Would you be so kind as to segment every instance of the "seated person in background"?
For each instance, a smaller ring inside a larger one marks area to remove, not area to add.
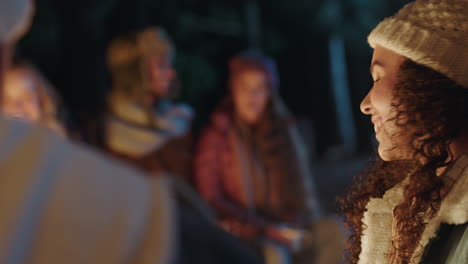
[[[174,88],[176,73],[173,67],[174,47],[168,36],[162,28],[151,27],[144,30],[132,32],[116,38],[111,42],[108,51],[108,65],[112,80],[112,88],[108,98],[109,113],[105,121],[105,133],[106,151],[113,156],[145,171],[150,175],[158,175],[162,171],[171,173],[175,177],[171,178],[180,200],[196,208],[204,215],[209,218],[213,218],[211,210],[191,187],[187,184],[186,179],[190,178],[192,153],[190,129],[193,115],[191,108],[187,105],[172,103],[169,97],[171,92]]]
[[[189,177],[191,165],[191,144],[190,131],[193,114],[191,109],[188,105],[172,103],[169,98],[175,84],[176,73],[173,67],[174,47],[166,33],[161,28],[151,27],[141,31],[132,32],[116,38],[111,42],[108,51],[108,65],[112,80],[112,88],[108,98],[109,112],[105,127],[106,131],[105,139],[108,151],[117,157],[130,162],[150,173],[155,173],[164,170],[184,179]]]
[[[49,128],[61,135],[65,134],[64,129],[58,118],[58,114],[59,99],[52,86],[41,74],[34,66],[26,63],[16,63],[6,71],[3,93],[2,110],[6,117],[20,119],[29,122],[40,124]]]
[[[263,251],[266,263],[288,263],[292,249],[296,248],[305,228],[310,224],[318,209],[316,198],[311,189],[311,175],[307,164],[308,160],[296,127],[279,96],[278,89],[279,82],[275,64],[271,59],[252,52],[244,52],[233,58],[230,62],[229,94],[212,116],[212,123],[202,132],[195,156],[195,180],[199,191],[202,195],[216,211],[219,224],[226,230],[244,239]]]

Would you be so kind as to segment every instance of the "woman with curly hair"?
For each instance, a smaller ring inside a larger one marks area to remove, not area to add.
[[[468,263],[468,154],[468,13],[468,0],[418,0],[407,5],[396,14],[380,23],[369,36],[368,40],[374,51],[370,70],[375,83],[361,104],[361,111],[371,117],[378,143],[378,157],[365,172],[358,176],[354,185],[339,201],[350,231],[348,263],[377,263],[381,264],[420,263]]]
[[[273,60],[254,52],[244,52],[234,57],[229,64],[229,94],[212,115],[212,122],[203,132],[198,144],[195,163],[195,178],[198,189],[204,198],[210,203],[217,213],[219,223],[224,229],[262,249],[267,263],[288,263],[288,254],[286,248],[291,249],[301,230],[309,225],[313,213],[317,213],[316,201],[308,183],[311,179],[307,166],[307,158],[302,148],[301,139],[294,123],[278,95],[278,77]]]

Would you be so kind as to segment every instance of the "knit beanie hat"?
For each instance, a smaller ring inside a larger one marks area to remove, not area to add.
[[[166,32],[162,28],[156,27],[151,27],[141,31],[128,33],[128,34],[118,37],[111,42],[108,51],[108,63],[111,68],[114,67],[132,63],[132,62],[143,57],[156,56],[173,56],[174,50],[172,42]]]
[[[468,88],[468,0],[417,0],[414,2],[410,3],[405,6],[395,15],[384,20],[372,31],[368,37],[369,44],[373,49],[377,44],[407,58],[417,63],[439,72],[461,85]]]
[[[0,43],[16,41],[17,40],[24,35],[31,25],[34,9],[33,0],[0,0]]]
[[[150,27],[143,30],[131,32],[117,37],[111,41],[107,51],[107,62],[115,90],[125,91],[126,96],[134,97],[134,99],[140,100],[142,96],[145,96],[148,89],[148,84],[149,80],[146,71],[145,59],[153,56],[166,58],[169,57],[171,61],[175,51],[171,40],[163,28],[155,27]]]
[[[235,78],[236,75],[244,71],[255,70],[263,72],[266,76],[269,83],[274,92],[276,91],[279,85],[279,76],[276,64],[273,59],[263,55],[258,52],[249,50],[241,52],[229,60],[229,69],[230,79]]]

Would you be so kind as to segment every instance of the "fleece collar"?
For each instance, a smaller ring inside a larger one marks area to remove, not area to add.
[[[369,202],[366,206],[367,210],[364,214],[363,220],[364,228],[361,240],[362,246],[362,250],[359,259],[359,264],[373,264],[377,263],[381,264],[388,263],[391,250],[392,244],[393,210],[403,199],[403,193],[406,182],[404,181],[386,192],[382,198],[371,198]],[[425,248],[429,241],[437,235],[437,231],[441,224],[463,224],[468,222],[468,154],[464,154],[457,159],[447,171],[447,176],[458,180],[454,185],[452,189],[442,202],[438,214],[428,222],[419,242],[421,246],[417,249],[413,255],[414,263],[419,263]]]
[[[190,108],[185,105],[170,105],[166,104],[163,110],[159,111],[155,111],[153,115],[149,116],[143,108],[137,104],[123,100],[118,101],[114,100],[112,103],[113,114],[108,117],[106,122],[107,144],[112,150],[121,153],[134,157],[142,157],[158,149],[164,145],[170,140],[188,133],[190,127],[193,114]]]

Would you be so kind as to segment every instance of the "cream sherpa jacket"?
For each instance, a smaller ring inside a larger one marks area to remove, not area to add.
[[[389,263],[389,254],[392,248],[392,242],[393,210],[395,206],[399,204],[403,196],[403,184],[400,184],[386,192],[382,198],[372,198],[367,205],[367,212],[365,212],[363,219],[363,224],[367,227],[363,230],[362,243],[362,250],[359,259],[359,264],[384,264]],[[417,248],[413,256],[413,263],[420,263],[425,248],[431,239],[436,237],[438,229],[441,224],[447,224],[458,225],[468,223],[468,154],[464,154],[455,161],[446,173],[454,179],[459,178],[451,191],[442,202],[440,210],[434,218],[429,221],[419,243],[421,246]]]

